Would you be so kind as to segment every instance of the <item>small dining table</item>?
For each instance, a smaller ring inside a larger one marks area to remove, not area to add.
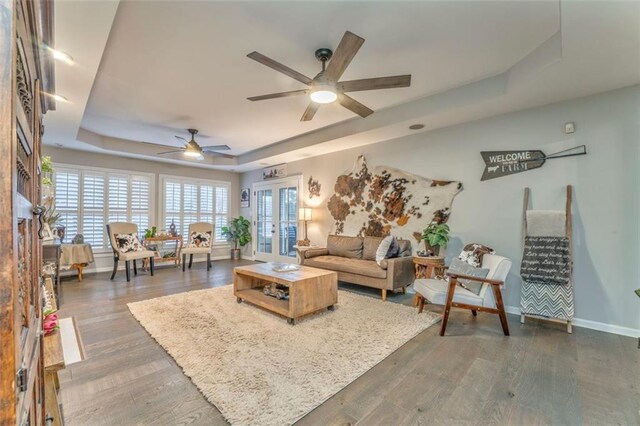
[[[77,273],[78,281],[82,281],[83,277],[83,270],[86,266],[95,261],[91,245],[86,243],[75,244],[69,243],[62,243],[61,248],[60,265],[62,269],[76,269]]]

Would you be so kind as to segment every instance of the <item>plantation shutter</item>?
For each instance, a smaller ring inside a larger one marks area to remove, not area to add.
[[[109,214],[108,219],[110,223],[117,222],[128,222],[128,217],[127,211],[129,199],[128,177],[120,175],[109,175],[108,182],[108,210]]]
[[[84,172],[83,176],[82,207],[83,205],[82,224],[82,233],[84,238],[84,242],[89,244],[93,247],[102,248],[105,244],[106,237],[104,212],[105,208],[105,177],[103,173]]]
[[[65,231],[65,235],[73,237],[78,233],[79,201],[79,190],[80,174],[78,171],[64,170],[57,170],[55,173],[55,186],[56,194],[55,205],[57,212],[60,216],[58,224],[66,227]]]
[[[176,181],[165,181],[165,195],[164,199],[165,207],[165,216],[164,229],[168,231],[171,223],[174,222],[178,233],[181,234],[181,193],[181,183]]]
[[[198,188],[196,184],[184,184],[183,189],[183,209],[182,234],[185,241],[188,241],[188,230],[189,224],[194,223],[198,221]]]
[[[131,222],[135,223],[138,227],[139,233],[143,233],[150,226],[149,221],[150,223],[150,182],[149,177],[132,175],[131,180]]]
[[[227,221],[229,206],[229,192],[228,187],[224,186],[219,186],[215,188],[216,197],[215,200],[215,242],[222,242],[226,241],[222,235],[221,227],[227,226]]]

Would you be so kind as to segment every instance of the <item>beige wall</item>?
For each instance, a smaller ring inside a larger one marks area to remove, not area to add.
[[[333,223],[325,202],[332,195],[336,176],[351,169],[358,155],[364,154],[370,166],[383,165],[394,167],[429,178],[463,181],[464,189],[454,200],[449,223],[453,238],[447,250],[448,259],[457,254],[465,243],[482,242],[515,261],[506,288],[506,303],[517,309],[520,299],[519,267],[522,249],[522,203],[524,187],[531,187],[533,206],[537,209],[564,209],[565,187],[569,183],[575,187],[574,212],[575,304],[579,324],[603,328],[602,324],[614,326],[626,333],[640,333],[640,300],[632,293],[640,281],[637,263],[640,256],[639,220],[640,214],[639,178],[640,120],[640,85],[607,93],[491,118],[354,149],[293,162],[287,165],[289,175],[302,173],[305,184],[311,175],[322,183],[321,200],[305,198],[306,203],[316,205],[314,220],[309,226],[310,239],[316,244],[324,244]],[[542,149],[547,155],[581,143],[587,145],[588,155],[547,161],[543,168],[484,182],[479,181],[484,167],[479,151],[514,149]],[[240,185],[245,188],[262,179],[260,170],[241,174]],[[564,134],[564,122],[575,121],[577,132],[569,135]],[[242,214],[250,216],[250,209],[241,209]]]
[[[106,154],[64,149],[44,146],[44,155],[49,155],[54,163],[104,168],[114,170],[135,171],[154,174],[155,178],[155,208],[156,218],[160,211],[159,204],[160,175],[170,175],[230,182],[230,205],[229,218],[238,216],[239,204],[239,174],[230,172],[178,165],[169,163],[127,158]],[[113,265],[112,259],[109,254],[96,255],[96,263],[87,268],[87,273],[110,269]],[[227,258],[229,253],[229,247],[222,246],[214,248],[213,253],[214,258]]]

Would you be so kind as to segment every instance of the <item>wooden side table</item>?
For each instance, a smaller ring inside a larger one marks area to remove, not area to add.
[[[415,279],[426,278],[431,278],[436,275],[444,275],[445,267],[444,257],[440,256],[431,256],[427,257],[413,256],[413,260],[415,271]],[[414,298],[414,306],[417,306],[418,302],[418,294]]]
[[[160,249],[154,250],[155,254],[154,262],[169,262],[173,261],[175,266],[179,266],[181,262],[181,253],[183,245],[183,237],[179,235],[177,236],[173,236],[165,235],[167,236],[146,237],[143,242],[143,246],[148,249],[150,245],[161,245],[169,241],[175,242],[175,251],[173,252],[174,256],[163,257]],[[148,267],[148,259],[143,259],[143,267]]]

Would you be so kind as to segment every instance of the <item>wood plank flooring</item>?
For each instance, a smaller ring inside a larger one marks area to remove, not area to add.
[[[573,335],[567,335],[562,326],[529,319],[525,325],[519,324],[519,317],[509,315],[510,337],[504,337],[497,316],[480,313],[476,319],[467,311],[453,310],[445,337],[438,336],[438,325],[426,330],[299,421],[298,425],[413,425],[436,424],[471,425],[640,425],[640,353],[635,339],[575,327]],[[193,269],[184,273],[171,267],[159,268],[154,278],[142,271],[127,284],[123,271],[111,282],[108,274],[86,275],[83,282],[65,281],[60,317],[76,316],[88,358],[60,372],[61,394],[66,425],[225,425],[226,421],[215,407],[208,403],[175,363],[130,314],[126,303],[180,292],[225,285],[232,282],[232,267],[252,262],[217,261],[208,274],[204,263],[195,263]],[[412,295],[389,295],[388,303],[410,304]],[[379,292],[352,285],[340,285],[345,289],[379,297]],[[438,306],[426,306],[429,310],[440,311]]]

